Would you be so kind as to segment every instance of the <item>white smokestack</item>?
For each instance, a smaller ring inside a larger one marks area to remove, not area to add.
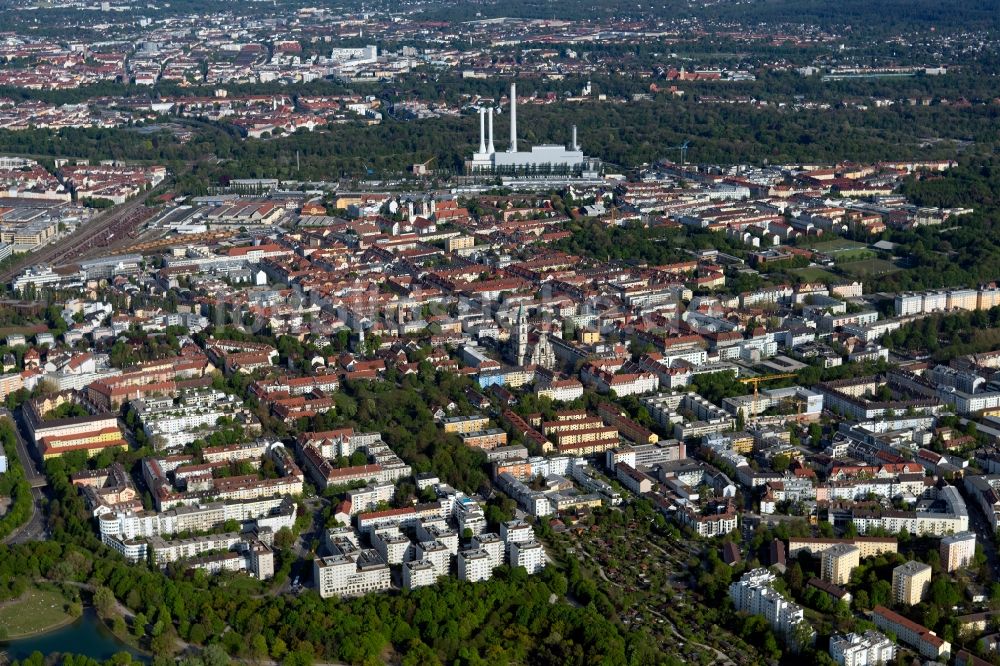
[[[511,106],[510,115],[510,152],[517,152],[517,121],[516,108],[517,104],[516,83],[512,82],[510,90],[510,102]]]
[[[480,136],[479,153],[482,154],[486,152],[485,133],[485,114],[486,110],[480,106],[479,110],[480,126]]]
[[[577,129],[576,125],[572,125],[572,138],[571,151],[578,151],[577,134]]]
[[[494,154],[495,152],[494,144],[493,123],[493,109],[491,106],[488,111],[489,123],[488,121],[489,136],[489,140],[487,152],[489,154]]]

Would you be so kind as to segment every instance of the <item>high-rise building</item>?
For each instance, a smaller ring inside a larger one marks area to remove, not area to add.
[[[957,534],[945,537],[940,541],[940,556],[941,564],[945,571],[951,572],[970,565],[975,554],[976,544],[976,536],[974,532],[962,532]]]
[[[458,576],[460,580],[471,582],[476,582],[486,580],[492,577],[492,569],[490,556],[485,550],[467,550],[459,553],[458,560]]]
[[[802,607],[786,599],[772,587],[777,576],[766,569],[758,568],[745,573],[740,580],[732,583],[729,589],[730,596],[737,610],[763,616],[775,632],[783,636],[785,640],[791,642],[798,638],[796,634],[800,624],[804,623],[804,612]]]
[[[845,585],[849,582],[851,572],[860,564],[860,549],[850,544],[838,544],[823,552],[821,559],[821,577],[824,581],[840,586]]]
[[[913,560],[897,567],[893,570],[892,585],[892,595],[894,602],[899,604],[914,605],[920,603],[930,586],[932,571],[930,566]]]

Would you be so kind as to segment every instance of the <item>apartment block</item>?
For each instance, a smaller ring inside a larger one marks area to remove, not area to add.
[[[843,586],[849,582],[851,573],[860,564],[860,549],[855,546],[846,544],[838,544],[824,551],[821,557],[821,579],[834,585]]]
[[[793,602],[789,601],[773,588],[773,583],[776,579],[775,575],[763,567],[746,572],[741,578],[730,585],[729,594],[737,610],[764,617],[775,632],[787,640],[791,639],[800,623],[804,622],[804,610]]]
[[[314,581],[321,598],[335,597],[359,596],[371,592],[389,589],[391,581],[389,567],[374,550],[357,550],[351,553],[317,558],[314,561]]]
[[[914,605],[920,603],[924,598],[931,582],[932,571],[931,566],[912,560],[893,569],[892,581],[892,596],[895,603],[899,604]]]
[[[881,630],[895,634],[899,641],[912,647],[925,657],[936,660],[943,659],[947,660],[951,653],[951,644],[938,636],[932,631],[882,606],[876,606],[873,612],[873,618],[875,623]]]
[[[831,637],[829,651],[831,658],[841,666],[874,666],[889,663],[895,658],[896,649],[895,644],[884,635],[874,630],[869,630],[861,634],[853,633]]]
[[[476,582],[491,579],[493,570],[489,554],[485,551],[481,550],[467,550],[459,553],[458,560],[458,576],[460,580],[471,582]]]
[[[546,559],[545,551],[541,544],[535,541],[526,541],[524,542],[512,542],[509,547],[510,563],[512,567],[516,566],[525,568],[528,574],[534,574],[538,573],[545,567]]]
[[[426,560],[413,560],[408,562],[404,563],[402,570],[402,581],[404,589],[414,589],[434,584],[438,577],[437,570],[433,564]]]
[[[945,537],[940,542],[939,549],[941,564],[945,571],[951,572],[969,566],[975,556],[976,542],[976,534],[972,532],[963,532]]]

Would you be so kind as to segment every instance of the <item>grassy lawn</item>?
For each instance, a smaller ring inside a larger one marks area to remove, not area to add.
[[[858,261],[870,259],[878,255],[873,251],[865,248],[855,249],[835,253],[833,256],[835,261],[838,265],[845,263],[858,262]]]
[[[66,612],[67,602],[60,593],[48,590],[30,589],[17,599],[0,604],[0,626],[6,629],[8,638],[13,639],[31,635],[70,622],[75,618]]]
[[[883,275],[895,272],[901,269],[889,261],[881,259],[871,259],[846,263],[838,263],[837,267],[852,277],[860,277],[876,275]]]
[[[788,272],[798,276],[807,281],[812,282],[820,282],[828,280],[837,280],[839,276],[825,268],[815,266],[791,269]]]

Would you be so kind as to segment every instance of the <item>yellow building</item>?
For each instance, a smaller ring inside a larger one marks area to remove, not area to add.
[[[733,450],[738,453],[743,454],[747,454],[752,452],[754,447],[754,440],[753,436],[746,432],[737,432],[730,435]]]
[[[894,602],[898,604],[915,605],[922,601],[931,583],[932,570],[930,566],[913,560],[897,567],[893,570],[892,587],[892,594]]]
[[[89,458],[108,448],[126,450],[128,446],[119,429],[116,427],[97,430],[86,431],[76,434],[56,435],[44,437],[39,441],[43,459],[55,458],[72,451],[85,450]]]
[[[489,424],[488,417],[478,415],[476,416],[463,416],[449,417],[442,420],[443,428],[446,433],[453,433],[462,434],[486,430]]]
[[[494,428],[494,429],[465,433],[460,435],[463,443],[467,446],[490,450],[507,444],[507,433],[503,430]]]
[[[475,241],[473,237],[460,235],[446,239],[446,250],[449,252],[472,249],[474,247]]]
[[[851,572],[860,565],[860,549],[850,544],[838,544],[824,551],[821,557],[821,577],[824,581],[841,586],[849,583]]]

